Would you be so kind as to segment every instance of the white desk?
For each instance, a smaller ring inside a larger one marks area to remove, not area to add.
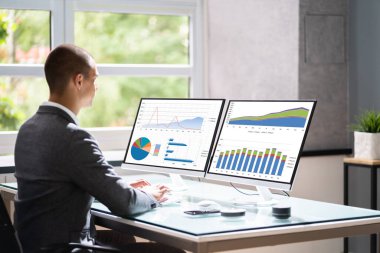
[[[287,198],[288,203],[292,206],[292,217],[287,220],[278,220],[271,216],[271,208],[249,208],[245,216],[237,218],[228,218],[215,214],[204,216],[192,216],[184,214],[183,210],[203,196],[212,197],[223,204],[228,205],[229,200],[237,195],[236,191],[231,187],[195,182],[189,182],[191,196],[185,193],[181,204],[167,205],[133,217],[123,218],[111,214],[107,208],[99,203],[93,203],[92,212],[95,217],[95,222],[99,225],[118,230],[127,232],[149,240],[160,242],[194,252],[200,253],[249,248],[290,243],[366,234],[380,233],[380,211],[365,209],[295,198]],[[0,189],[4,191],[15,191],[14,186],[5,183]]]
[[[189,183],[191,196],[185,196],[183,202],[179,205],[170,205],[157,208],[152,211],[133,217],[123,218],[112,215],[106,207],[99,203],[94,203],[92,210],[97,224],[122,231],[127,231],[137,236],[167,244],[194,252],[213,252],[249,248],[299,242],[375,233],[380,233],[380,212],[378,211],[295,198],[281,198],[292,206],[292,217],[286,220],[280,220],[271,216],[271,207],[249,208],[245,216],[234,218],[223,217],[218,214],[213,214],[202,216],[193,216],[182,213],[184,209],[188,209],[191,205],[205,195],[210,199],[215,199],[224,205],[231,205],[231,199],[240,195],[231,187],[195,182]]]

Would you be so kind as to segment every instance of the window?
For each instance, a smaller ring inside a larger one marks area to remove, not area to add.
[[[14,0],[0,3],[0,153],[12,152],[13,146],[8,143],[2,144],[3,135],[15,135],[18,127],[37,110],[39,104],[48,99],[48,90],[44,80],[43,63],[51,49],[62,43],[73,43],[86,49],[92,54],[97,62],[100,75],[98,82],[100,86],[92,108],[83,110],[79,116],[82,127],[98,128],[95,135],[102,145],[102,137],[98,132],[105,132],[107,136],[107,149],[125,149],[120,144],[112,145],[113,131],[115,138],[119,138],[117,131],[128,131],[133,122],[140,97],[202,97],[202,51],[201,0],[160,0],[142,1],[122,0]]]
[[[23,10],[0,9],[0,22],[1,26],[0,39],[0,63],[15,63],[13,64],[22,63],[43,63],[50,50],[50,15],[49,11]]]
[[[36,108],[41,104],[41,101],[46,101],[48,94],[48,88],[45,82],[45,79],[41,77],[8,76],[7,76],[0,76],[0,109],[1,115],[0,128],[3,130],[14,130],[18,128],[21,122],[25,121],[25,119],[36,112]]]
[[[43,63],[50,50],[50,15],[49,11],[2,9],[0,11],[0,64],[12,64],[27,63],[31,64],[38,63]],[[38,99],[46,99],[47,94],[47,88],[43,82],[42,78],[35,78],[15,76],[0,76],[0,130],[16,130],[19,126],[27,117],[35,112],[35,108],[41,103]],[[44,92],[34,92],[34,88]]]
[[[89,50],[99,63],[130,64],[188,64],[189,32],[189,18],[185,16],[153,15],[143,14],[129,14],[96,12],[75,12],[75,44]]]

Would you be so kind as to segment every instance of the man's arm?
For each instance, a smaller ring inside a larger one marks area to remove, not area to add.
[[[130,215],[147,211],[155,207],[157,202],[152,195],[141,190],[133,188],[124,180],[116,174],[112,166],[107,163],[95,139],[88,133],[81,129],[76,129],[74,133],[70,144],[70,148],[68,156],[69,161],[68,172],[70,176],[75,183],[108,207],[113,213],[120,215]]]

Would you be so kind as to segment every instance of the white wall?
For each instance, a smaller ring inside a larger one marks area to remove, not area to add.
[[[207,0],[205,6],[206,10],[206,50],[207,62],[206,78],[208,86],[208,95],[212,97],[221,97],[231,99],[235,98],[242,99],[298,99],[298,59],[299,51],[298,47],[299,19],[299,0]]]

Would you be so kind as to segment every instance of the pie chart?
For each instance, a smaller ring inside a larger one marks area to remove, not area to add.
[[[131,153],[132,157],[136,160],[142,160],[146,158],[149,154],[151,147],[151,143],[149,139],[145,137],[140,137],[142,138],[138,138],[133,144],[131,149]]]

